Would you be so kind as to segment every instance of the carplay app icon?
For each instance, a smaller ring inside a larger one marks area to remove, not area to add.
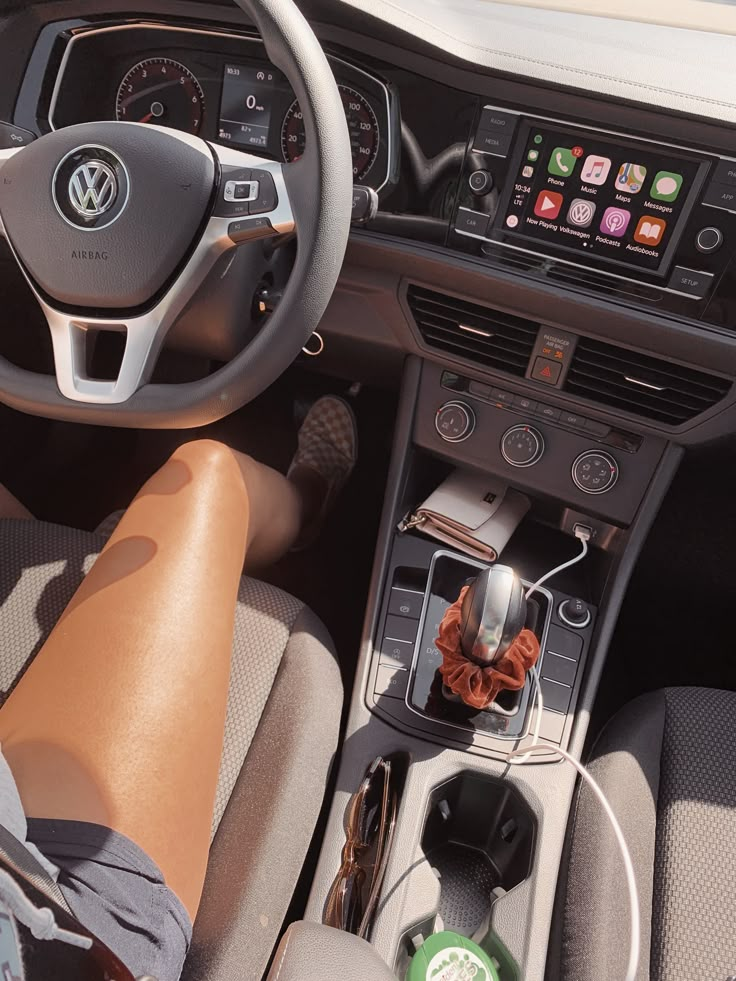
[[[607,179],[610,171],[612,162],[610,158],[594,155],[590,155],[586,158],[580,178],[583,183],[595,185],[603,185]]]
[[[683,176],[673,172],[660,171],[655,175],[650,192],[650,196],[654,199],[670,202],[676,200],[683,182]]]
[[[548,165],[548,172],[556,176],[567,177],[573,173],[577,162],[577,158],[573,153],[572,149],[561,147],[556,147],[552,152]]]
[[[560,212],[563,202],[563,195],[557,192],[542,190],[538,196],[534,208],[534,213],[541,218],[552,219],[556,219]]]
[[[615,207],[608,207],[604,213],[600,227],[601,232],[614,237],[623,237],[630,222],[631,214],[628,210]]]
[[[567,222],[577,227],[584,228],[588,227],[592,222],[596,209],[596,205],[588,200],[580,198],[575,198],[571,204],[567,214]]]
[[[642,216],[639,220],[634,235],[634,240],[641,244],[652,246],[658,245],[661,241],[668,223],[663,219],[647,216]]]
[[[615,182],[615,187],[622,192],[633,195],[639,193],[642,189],[647,173],[647,168],[643,165],[628,162],[624,162],[620,167]]]

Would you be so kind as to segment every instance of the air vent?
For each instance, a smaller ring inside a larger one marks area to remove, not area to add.
[[[434,291],[410,285],[407,294],[408,304],[426,345],[484,366],[523,377],[526,372],[540,324]]]
[[[730,383],[724,379],[660,359],[582,337],[578,342],[565,386],[566,392],[650,419],[675,426],[694,418],[721,400],[729,391]]]

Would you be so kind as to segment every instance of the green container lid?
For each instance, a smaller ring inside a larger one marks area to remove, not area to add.
[[[498,972],[488,954],[479,946],[471,940],[451,931],[443,931],[428,938],[412,958],[405,981],[500,981]]]

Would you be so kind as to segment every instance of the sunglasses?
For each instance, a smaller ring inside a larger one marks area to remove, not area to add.
[[[351,798],[347,811],[346,841],[342,853],[342,863],[328,896],[324,921],[329,926],[366,938],[374,917],[388,861],[395,826],[397,809],[397,795],[392,785],[391,762],[378,756],[368,768],[358,790]],[[363,901],[367,888],[367,899]]]

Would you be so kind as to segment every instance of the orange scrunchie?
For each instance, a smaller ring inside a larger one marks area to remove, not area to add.
[[[439,627],[439,634],[435,642],[443,657],[443,662],[439,670],[446,686],[469,706],[481,710],[489,706],[501,690],[520,690],[524,685],[527,671],[537,662],[540,650],[539,641],[531,630],[524,628],[509,648],[492,667],[483,667],[468,660],[462,653],[460,627],[462,602],[469,587],[465,586],[462,590],[458,599],[446,612]]]

